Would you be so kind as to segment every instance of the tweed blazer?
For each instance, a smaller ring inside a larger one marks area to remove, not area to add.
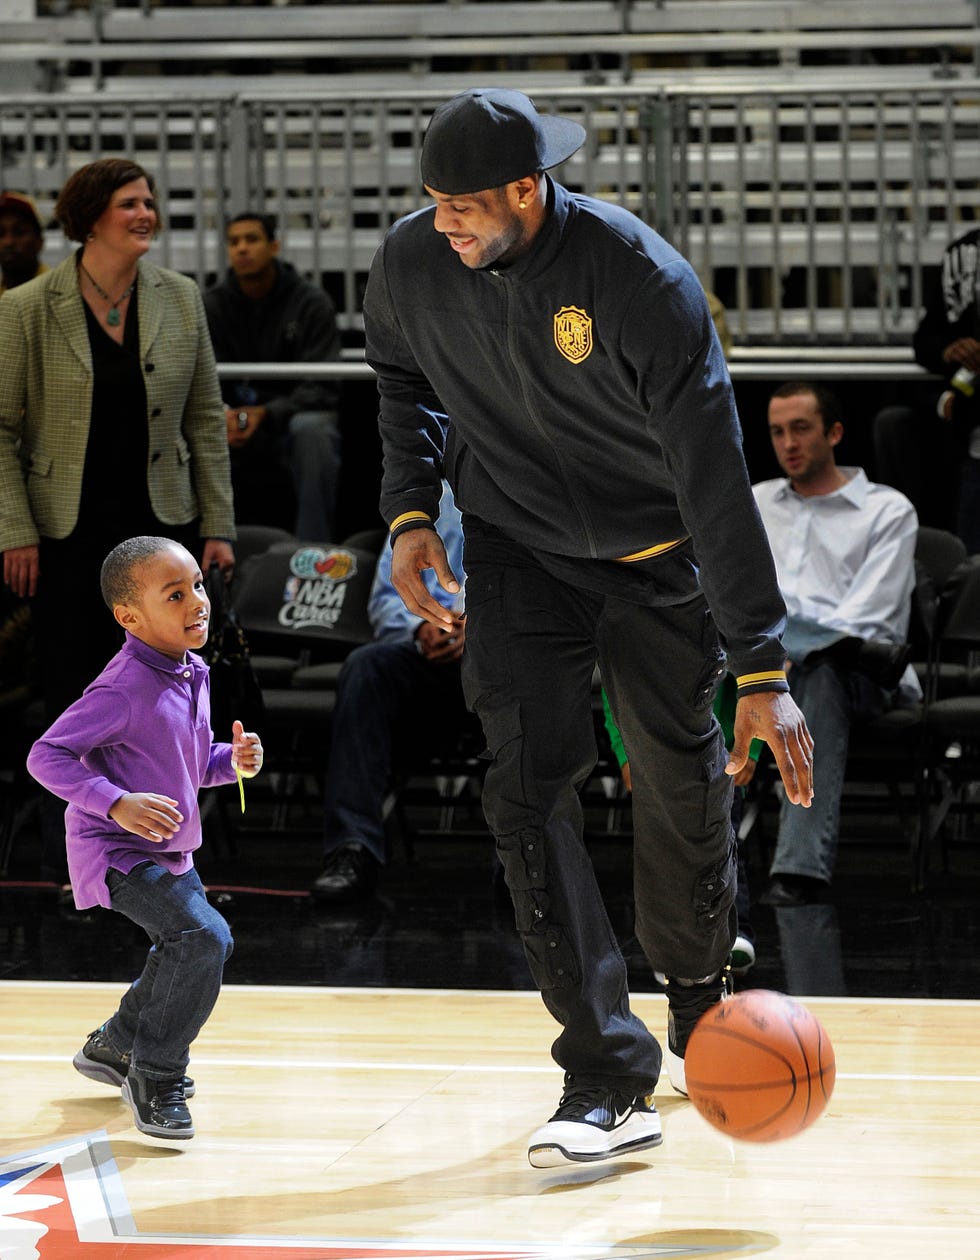
[[[38,543],[39,537],[64,538],[77,523],[94,388],[91,351],[74,256],[44,274],[0,296],[0,551]],[[201,537],[234,539],[235,530],[225,416],[201,295],[193,280],[143,260],[138,263],[139,353],[146,390],[149,438],[147,480],[152,509],[163,523],[184,526],[199,517]]]

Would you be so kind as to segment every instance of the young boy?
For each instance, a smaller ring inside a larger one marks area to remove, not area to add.
[[[113,908],[144,928],[153,941],[142,974],[125,993],[115,1014],[94,1032],[73,1060],[75,1068],[92,1079],[121,1086],[139,1131],[161,1138],[190,1139],[195,1133],[186,1100],[194,1084],[185,1074],[190,1046],[214,1007],[233,942],[228,924],[209,904],[191,855],[203,839],[197,797],[199,789],[257,775],[264,756],[259,738],[234,721],[232,744],[212,742],[207,668],[194,651],[207,641],[210,608],[198,563],[181,545],[161,537],[139,536],[119,544],[105,559],[101,573],[102,596],[126,634],[125,644],[96,679],[31,748],[27,767],[36,780],[66,801],[66,842],[72,890],[78,909],[99,905]]]

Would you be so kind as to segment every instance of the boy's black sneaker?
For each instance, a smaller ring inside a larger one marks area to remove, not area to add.
[[[107,1038],[104,1024],[90,1034],[86,1043],[73,1057],[73,1067],[83,1075],[92,1080],[120,1088],[128,1073],[130,1065],[130,1055],[121,1053],[114,1048]],[[185,1098],[194,1097],[196,1083],[188,1076],[183,1076]]]
[[[122,1097],[131,1107],[136,1127],[143,1133],[154,1137],[177,1140],[191,1139],[194,1135],[193,1121],[186,1102],[183,1084],[181,1077],[162,1080],[151,1078],[138,1071],[130,1070],[122,1085]]]
[[[700,1017],[713,1006],[732,994],[731,966],[727,965],[718,972],[703,981],[687,981],[667,977],[668,1017],[668,1034],[664,1057],[672,1087],[680,1094],[687,1096],[684,1056],[689,1038]]]
[[[558,1109],[549,1121],[534,1132],[529,1140],[528,1159],[534,1168],[549,1168],[577,1162],[591,1162],[626,1155],[661,1144],[662,1134],[660,1118],[651,1097],[633,1097],[604,1085],[576,1085],[573,1075],[566,1074],[564,1092]]]

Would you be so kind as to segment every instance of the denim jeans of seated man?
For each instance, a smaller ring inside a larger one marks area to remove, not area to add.
[[[878,717],[890,704],[889,696],[863,673],[842,669],[822,658],[816,665],[792,665],[788,677],[792,694],[805,717],[814,742],[814,798],[809,808],[791,804],[784,798],[781,808],[778,840],[770,871],[771,875],[800,875],[831,883],[838,844],[840,806],[852,724]]]
[[[291,473],[297,506],[294,532],[297,538],[308,541],[334,541],[338,487],[341,464],[341,439],[337,418],[332,412],[296,412],[290,419],[284,442],[285,461]]]
[[[957,532],[965,544],[969,555],[980,554],[980,455],[971,456],[963,461],[960,470],[958,505]]]
[[[409,748],[420,754],[461,727],[466,717],[458,662],[435,663],[426,659],[412,643],[377,641],[356,647],[345,660],[338,679],[336,701],[332,719],[331,747],[326,772],[324,807],[324,857],[343,843],[358,842],[383,864],[386,859],[384,804],[391,787],[393,772]]]
[[[107,1038],[118,1051],[131,1053],[132,1066],[153,1078],[166,1079],[184,1075],[189,1059],[189,1048],[209,1016],[219,995],[225,963],[233,950],[232,932],[223,917],[209,904],[204,887],[195,869],[176,876],[149,860],[125,874],[111,868],[106,875],[113,908],[144,929],[153,940],[141,976],[130,986],[106,1027]]]

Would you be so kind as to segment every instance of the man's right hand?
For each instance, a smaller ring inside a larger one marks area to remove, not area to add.
[[[460,592],[460,585],[449,566],[445,548],[437,532],[429,528],[413,528],[399,535],[392,545],[391,581],[394,587],[411,613],[448,632],[453,629],[454,613],[430,596],[421,574],[429,569],[433,570],[440,585],[451,595]]]
[[[975,372],[980,372],[980,340],[970,337],[960,338],[946,346],[942,356],[945,362],[959,364]]]
[[[258,405],[252,405],[235,408],[225,407],[227,440],[230,448],[235,449],[242,447],[251,439],[265,418],[266,407]],[[240,422],[239,417],[245,417]]]
[[[39,548],[37,544],[23,547],[10,549],[3,554],[3,580],[14,594],[20,598],[33,597],[36,593],[40,571],[39,562]]]

